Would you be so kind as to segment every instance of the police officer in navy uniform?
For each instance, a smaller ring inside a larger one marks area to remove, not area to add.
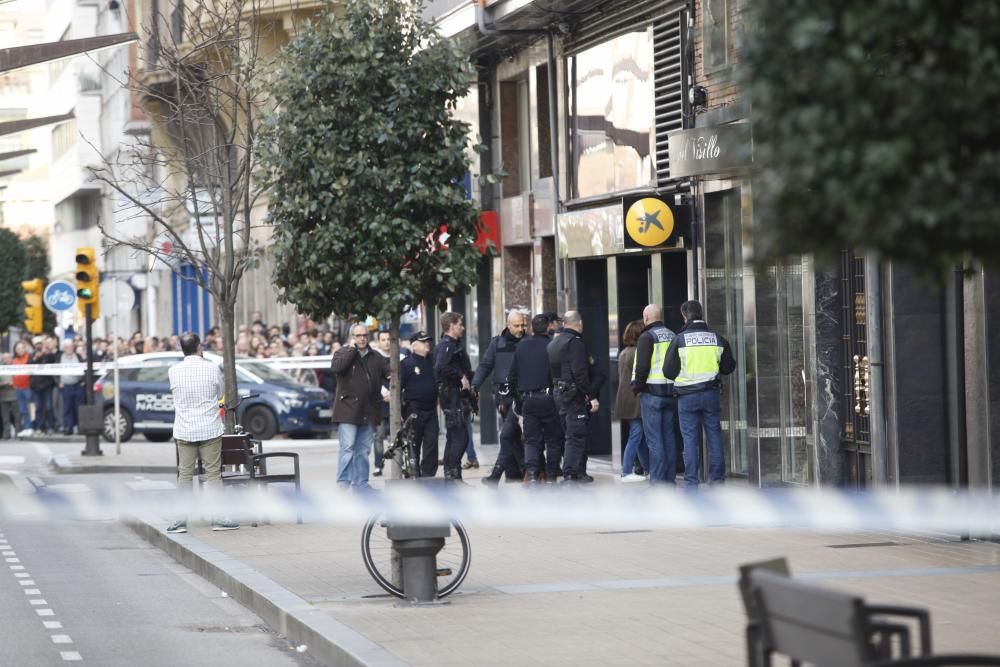
[[[563,420],[564,444],[563,476],[565,482],[590,481],[585,478],[586,450],[590,417],[599,409],[598,396],[600,385],[594,382],[592,371],[594,365],[582,336],[583,322],[579,312],[571,310],[563,315],[563,328],[547,346],[549,364],[556,404]]]
[[[421,477],[435,477],[438,466],[438,440],[440,428],[437,410],[438,392],[434,372],[433,361],[430,354],[433,339],[422,330],[410,336],[411,354],[400,363],[402,399],[404,419],[415,414],[415,422],[413,428],[415,435],[415,446],[419,455],[419,468]]]
[[[461,460],[468,441],[467,423],[471,415],[471,363],[461,342],[465,329],[461,314],[449,311],[441,314],[440,323],[443,334],[434,354],[434,374],[438,386],[439,400],[445,419],[446,437],[444,456],[444,475],[446,480],[461,480]]]
[[[517,347],[507,380],[508,384],[515,393],[515,410],[524,418],[526,482],[538,483],[543,462],[542,449],[544,444],[547,481],[554,482],[559,473],[559,462],[562,455],[563,443],[562,422],[554,401],[552,381],[549,365],[548,347],[551,340],[548,334],[550,320],[543,313],[532,318],[532,336],[525,339]]]
[[[508,384],[508,376],[516,348],[523,338],[527,327],[527,316],[520,311],[512,310],[507,317],[505,329],[491,340],[471,382],[474,391],[478,392],[489,377],[492,384],[496,406],[501,419],[500,448],[496,462],[490,475],[481,479],[484,484],[498,484],[502,474],[506,474],[508,482],[521,481],[523,475],[524,451],[521,445],[521,429],[513,412],[514,395]]]

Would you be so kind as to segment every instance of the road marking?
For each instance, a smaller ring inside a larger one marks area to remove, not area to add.
[[[10,565],[9,568],[16,571],[19,570],[24,570],[24,566],[22,565]]]
[[[40,595],[40,589],[25,589],[24,592],[27,595]]]
[[[69,644],[73,643],[69,635],[61,634],[51,635],[52,643],[59,644]]]
[[[50,609],[37,609],[36,612],[38,616],[54,616],[55,614],[54,610]]]
[[[61,622],[57,621],[43,621],[43,624],[46,629],[62,629],[63,627]]]
[[[4,556],[16,556],[16,552],[12,551],[4,551],[0,552]]]
[[[88,493],[93,490],[86,484],[78,483],[63,483],[61,484],[51,484],[46,487],[50,490],[65,493]]]
[[[41,598],[37,598],[39,599],[32,599],[29,601],[31,605],[40,606],[45,606],[48,604],[46,600]]]
[[[31,575],[29,573],[23,572],[18,572],[14,574],[15,577],[20,578],[29,578]]]
[[[8,563],[20,563],[20,559],[16,557],[8,557],[4,560]]]
[[[35,581],[30,579],[23,579],[17,583],[20,583],[20,585],[25,586],[33,586],[35,585]]]
[[[21,464],[25,463],[25,458],[22,456],[0,456],[0,465]]]
[[[82,661],[83,659],[80,653],[75,651],[69,652],[60,652],[61,657],[65,661]]]

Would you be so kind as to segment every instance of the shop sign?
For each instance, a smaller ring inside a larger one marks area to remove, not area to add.
[[[709,174],[717,174],[752,166],[752,140],[751,125],[748,121],[710,127],[676,131],[669,134],[668,142],[669,166],[671,179]]]
[[[690,226],[690,207],[677,205],[656,196],[648,196],[636,197],[623,197],[622,210],[624,229],[624,245],[626,249],[642,248],[647,249],[669,247],[676,247],[679,239],[687,237]]]

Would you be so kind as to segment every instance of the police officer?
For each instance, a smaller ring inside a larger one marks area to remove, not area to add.
[[[446,480],[461,480],[461,460],[468,443],[467,422],[471,415],[470,392],[471,363],[461,342],[465,329],[461,314],[449,311],[441,315],[440,324],[443,334],[434,354],[434,373],[438,388],[440,405],[445,418],[446,438],[444,457],[444,475]]]
[[[523,312],[512,310],[507,317],[505,329],[491,340],[471,382],[474,391],[478,392],[489,376],[491,380],[496,406],[501,419],[500,448],[496,462],[490,475],[481,479],[484,484],[498,484],[502,474],[506,473],[508,482],[521,481],[523,474],[524,453],[521,444],[521,429],[512,409],[514,397],[507,382],[508,375],[517,345],[523,339],[527,326],[527,317]]]
[[[720,376],[732,373],[737,366],[730,345],[726,339],[708,326],[704,319],[703,308],[699,302],[691,300],[681,305],[681,312],[685,320],[685,325],[669,347],[664,364],[664,375],[674,380],[681,431],[684,443],[683,454],[685,469],[684,477],[686,486],[696,488],[699,483],[700,457],[700,431],[704,428],[709,459],[709,483],[722,483],[725,479],[725,463],[720,418]]]
[[[563,329],[549,344],[547,350],[556,404],[563,421],[564,445],[563,478],[565,482],[573,483],[584,480],[586,460],[585,454],[590,416],[599,410],[598,394],[600,386],[595,386],[591,372],[593,364],[582,336],[583,322],[579,312],[572,310],[563,315]]]
[[[551,340],[548,335],[549,321],[545,314],[532,318],[532,335],[517,345],[507,382],[515,393],[515,410],[524,418],[526,482],[533,483],[539,482],[542,465],[541,449],[544,443],[546,468],[546,481],[554,482],[559,473],[559,462],[562,455],[563,443],[562,423],[554,401],[547,349]]]
[[[440,427],[437,411],[438,392],[434,374],[433,361],[430,355],[432,340],[425,332],[420,331],[410,336],[411,354],[400,363],[402,397],[404,418],[415,414],[414,432],[415,436],[415,446],[419,455],[419,468],[421,477],[435,477],[438,466],[438,440]]]
[[[649,451],[650,483],[663,483],[674,484],[676,475],[676,447],[674,427],[676,408],[673,381],[664,374],[663,365],[669,347],[676,334],[663,324],[661,308],[656,304],[648,304],[643,311],[643,329],[637,340],[631,382],[632,391],[639,396],[643,431]]]

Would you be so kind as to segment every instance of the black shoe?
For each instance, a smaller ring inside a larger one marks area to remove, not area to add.
[[[380,468],[376,468],[372,473],[374,477],[378,477],[382,476],[383,472],[384,471]]]
[[[540,484],[539,473],[530,471],[527,471],[525,479],[525,484],[533,486]]]
[[[489,476],[482,478],[481,481],[483,484],[495,486],[499,484],[501,477],[503,473],[502,469],[498,466],[494,466]]]
[[[593,477],[586,473],[584,473],[580,476],[579,481],[582,483],[592,483],[595,481]]]
[[[562,482],[564,484],[574,484],[579,483],[580,479],[577,474],[573,473],[568,474],[564,474]]]

